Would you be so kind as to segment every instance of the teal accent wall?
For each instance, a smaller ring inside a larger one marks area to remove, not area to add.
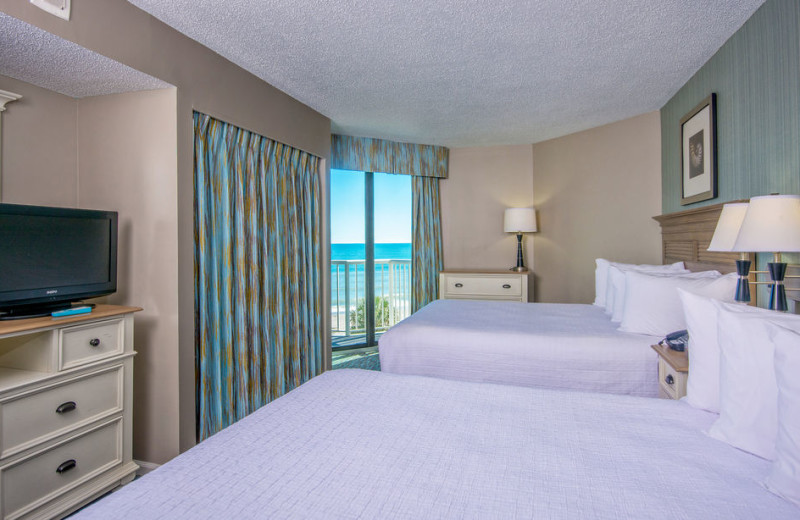
[[[706,205],[773,193],[800,194],[800,3],[796,0],[768,0],[668,102],[661,110],[662,150],[662,212],[669,213]],[[681,207],[680,119],[712,92],[717,93],[717,132],[718,198]]]

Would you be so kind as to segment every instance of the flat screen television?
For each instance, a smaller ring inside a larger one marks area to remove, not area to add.
[[[110,294],[116,291],[117,277],[117,255],[118,217],[117,212],[8,204],[0,204],[0,320],[46,315],[54,311],[71,307],[72,303],[82,299]]]

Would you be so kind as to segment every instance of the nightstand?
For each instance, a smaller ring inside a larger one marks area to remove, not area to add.
[[[686,395],[686,390],[688,374],[688,356],[686,351],[680,352],[661,345],[652,345],[652,347],[659,355],[658,375],[659,379],[659,393],[661,398],[672,399],[679,399]]]
[[[528,272],[516,272],[508,270],[444,270],[439,273],[439,299],[502,300],[528,302]]]

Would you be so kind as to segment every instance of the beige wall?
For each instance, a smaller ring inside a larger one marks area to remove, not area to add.
[[[107,299],[109,303],[140,306],[144,309],[135,318],[135,344],[137,352],[134,374],[134,454],[137,459],[160,463],[168,461],[179,450],[177,422],[163,419],[178,416],[178,353],[176,348],[164,348],[178,343],[177,222],[177,160],[176,89],[166,89],[87,98],[79,100],[78,121],[78,203],[80,207],[117,210],[119,214],[118,291]]]
[[[162,419],[178,416],[178,350],[163,346],[178,345],[177,230],[177,163],[176,90],[172,89],[104,96],[77,100],[25,83],[0,76],[0,88],[24,95],[15,106],[7,105],[5,125],[3,164],[4,202],[114,210],[119,212],[118,291],[104,300],[110,303],[142,306],[145,310],[136,317],[135,345],[138,352],[134,373],[134,456],[138,459],[162,464],[178,453],[178,423]],[[54,141],[49,150],[36,147],[49,141]]]
[[[534,172],[533,181],[534,200],[538,211],[540,232],[534,236],[536,256],[536,301],[590,303],[594,298],[594,259],[600,257],[631,263],[661,263],[661,245],[658,224],[650,217],[661,214],[661,176],[660,117],[657,111],[560,138],[534,144],[533,149]]]
[[[201,111],[327,159],[330,154],[330,119],[271,86],[123,0],[84,0],[73,2],[71,21],[62,21],[20,0],[0,0],[1,11],[141,71],[177,86],[177,216],[178,344],[161,345],[159,353],[167,362],[178,352],[178,372],[169,375],[177,384],[179,411],[178,416],[165,416],[160,419],[178,426],[179,439],[163,438],[158,441],[169,448],[170,455],[176,455],[175,444],[183,450],[195,444],[194,317],[193,271],[193,143],[192,109]],[[323,214],[327,214],[327,178],[323,182]],[[158,397],[168,402],[176,397],[173,392]],[[323,287],[327,286],[327,272],[323,272]],[[322,235],[327,236],[327,226]]]
[[[503,211],[509,207],[530,207],[533,202],[533,162],[532,145],[456,148],[449,150],[449,178],[440,182],[444,264],[446,268],[482,268],[503,269],[516,264],[516,237],[503,232]],[[533,269],[534,259],[531,235],[526,235],[524,255],[526,266]]]
[[[0,90],[6,90],[22,95],[21,99],[8,103],[5,111],[1,113],[3,127],[2,138],[2,155],[0,201],[10,203],[74,207],[77,199],[77,142],[76,127],[78,106],[75,99],[4,76],[0,75]]]

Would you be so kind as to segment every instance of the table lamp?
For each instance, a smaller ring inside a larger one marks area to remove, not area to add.
[[[734,251],[774,252],[774,261],[767,264],[771,280],[770,302],[769,309],[783,311],[788,310],[784,283],[787,264],[781,261],[781,252],[800,252],[800,195],[770,195],[751,198],[734,247]]]
[[[517,252],[517,261],[516,265],[510,269],[518,272],[524,272],[528,270],[524,265],[523,258],[522,239],[523,233],[532,233],[538,230],[536,222],[535,212],[535,208],[509,208],[505,210],[504,219],[504,231],[507,233],[516,233],[518,245]]]
[[[741,251],[734,248],[743,221],[749,205],[748,203],[728,203],[723,206],[714,234],[707,250],[719,252],[730,252],[737,251],[741,253],[740,259],[736,261],[738,278],[735,299],[740,302],[749,302],[751,298],[749,282],[749,275],[751,264],[746,251]]]

